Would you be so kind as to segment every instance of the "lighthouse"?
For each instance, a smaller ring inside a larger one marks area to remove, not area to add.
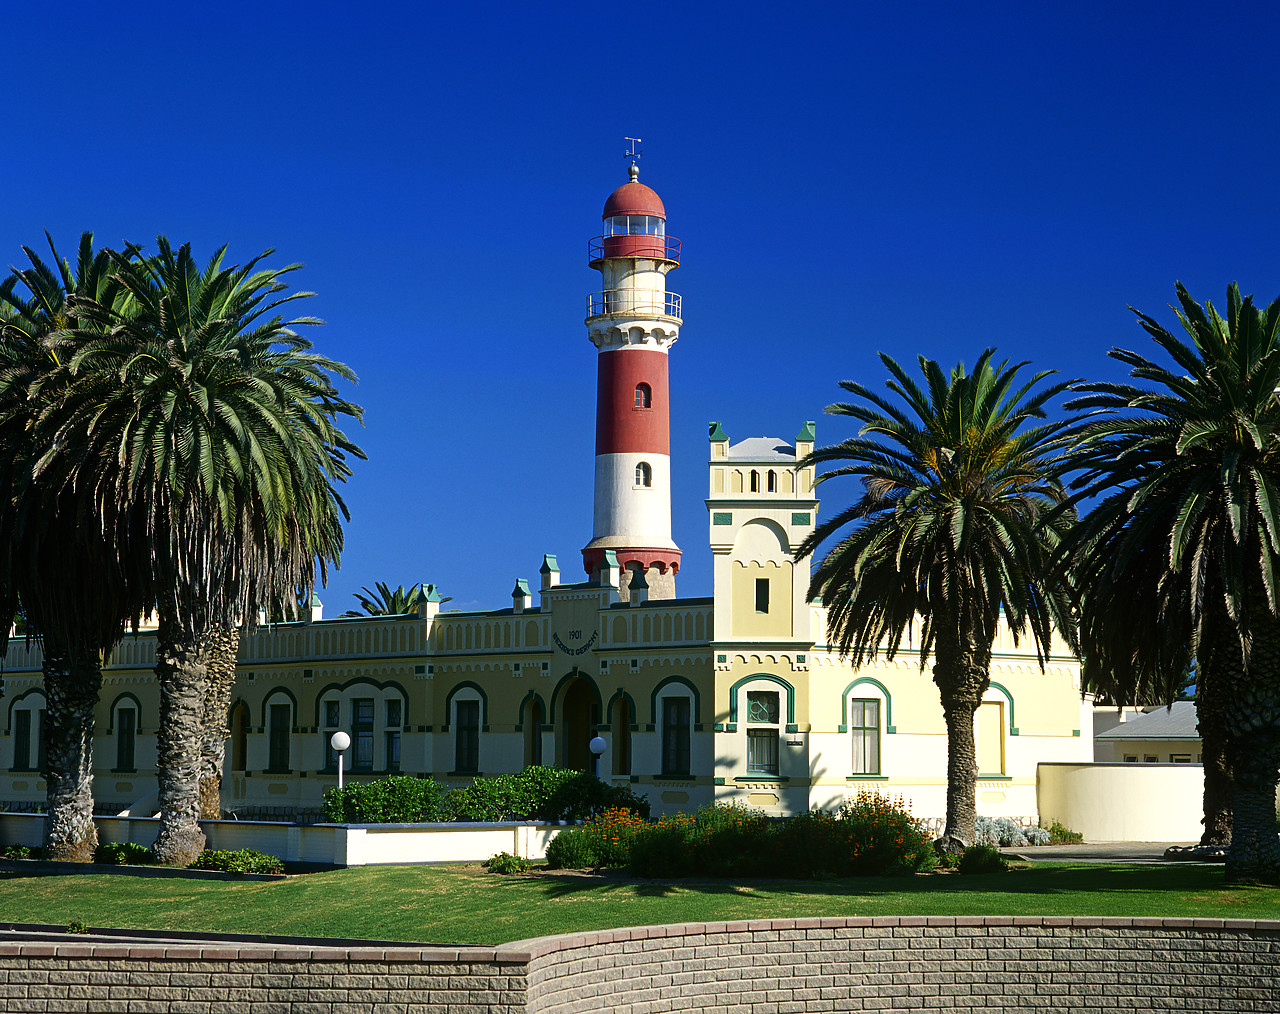
[[[598,352],[593,535],[583,550],[583,565],[591,581],[600,580],[601,568],[614,563],[605,556],[612,553],[620,570],[619,597],[657,599],[673,598],[682,553],[671,538],[671,502],[668,387],[668,355],[681,326],[681,296],[666,290],[666,274],[679,266],[680,241],[666,235],[666,208],[656,192],[639,181],[639,169],[633,157],[628,182],[617,188],[604,203],[602,235],[588,241],[589,264],[602,275],[602,290],[588,295],[586,325],[589,338]]]

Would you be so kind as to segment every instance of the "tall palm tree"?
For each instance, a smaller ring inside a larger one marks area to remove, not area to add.
[[[1203,307],[1178,283],[1179,319],[1191,342],[1182,341],[1149,316],[1134,310],[1143,328],[1175,365],[1172,370],[1132,351],[1113,349],[1110,356],[1129,366],[1137,384],[1093,384],[1073,405],[1104,414],[1083,429],[1081,497],[1112,490],[1082,522],[1076,554],[1083,562],[1084,583],[1101,583],[1092,594],[1104,603],[1138,558],[1154,573],[1143,593],[1161,596],[1152,610],[1187,644],[1202,678],[1196,698],[1207,747],[1215,736],[1226,744],[1221,776],[1230,779],[1234,798],[1227,869],[1230,878],[1280,881],[1280,843],[1276,831],[1275,795],[1280,758],[1280,625],[1277,566],[1280,561],[1280,416],[1280,298],[1263,311],[1231,284],[1224,318],[1209,302]],[[1162,627],[1144,629],[1145,638],[1109,625],[1105,610],[1093,610],[1103,643],[1135,642],[1137,658],[1167,655]]]
[[[861,497],[817,528],[796,553],[799,560],[840,532],[840,540],[814,570],[808,594],[827,605],[829,638],[858,664],[882,654],[892,659],[918,622],[921,669],[932,659],[948,734],[947,824],[937,847],[953,852],[973,842],[976,804],[975,712],[989,686],[991,649],[1002,613],[1016,636],[1029,630],[1043,666],[1056,622],[1071,636],[1065,592],[1045,580],[1047,557],[1072,521],[1072,511],[1055,509],[1066,499],[1062,482],[1065,422],[1044,422],[1044,405],[1069,385],[1062,381],[1035,390],[1049,373],[1039,372],[1018,387],[1023,364],[993,363],[995,349],[986,349],[969,374],[961,363],[947,375],[935,362],[920,357],[923,386],[887,355],[879,356],[891,375],[885,386],[897,399],[885,398],[855,381],[840,382],[858,401],[831,405],[825,411],[858,421],[858,435],[811,453],[803,463],[837,465],[819,476],[819,483],[852,476],[862,483]]]
[[[110,544],[87,519],[94,511],[87,490],[51,477],[34,482],[34,462],[47,450],[39,424],[43,414],[59,403],[65,391],[57,378],[66,349],[55,351],[50,336],[81,325],[73,306],[76,299],[88,298],[125,312],[108,251],[94,251],[91,233],[82,234],[75,268],[62,258],[46,232],[53,263],[49,265],[31,248],[22,247],[30,266],[15,269],[0,285],[0,489],[0,597],[8,604],[0,621],[0,641],[8,636],[11,610],[17,595],[42,638],[42,665],[46,694],[46,856],[59,859],[90,862],[97,841],[92,794],[94,714],[101,684],[101,667],[129,621],[142,611]]]
[[[283,319],[280,308],[311,293],[285,294],[284,276],[298,267],[258,269],[267,252],[242,266],[222,267],[224,247],[201,270],[187,245],[175,250],[160,236],[156,255],[143,258],[135,247],[116,257],[116,276],[132,303],[128,316],[105,304],[85,303],[93,327],[88,334],[70,334],[69,389],[56,418],[60,458],[73,463],[72,474],[95,487],[103,529],[125,557],[144,567],[158,617],[156,671],[162,692],[158,754],[161,824],[155,850],[163,862],[182,865],[194,859],[205,842],[199,827],[202,723],[208,697],[219,701],[225,688],[209,688],[209,664],[218,652],[235,654],[229,633],[297,588],[309,593],[340,553],[346,508],[333,485],[349,476],[348,455],[364,456],[335,424],[340,416],[359,418],[362,410],[339,396],[331,378],[355,379],[346,366],[313,353],[294,328],[320,322],[313,318]],[[234,677],[234,667],[223,666],[223,682]],[[225,708],[209,708],[225,723]],[[54,455],[37,466],[55,467]]]

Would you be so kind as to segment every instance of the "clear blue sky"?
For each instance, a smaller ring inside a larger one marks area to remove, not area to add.
[[[877,352],[971,362],[985,345],[1075,377],[1119,377],[1109,347],[1153,348],[1125,306],[1133,304],[1171,325],[1174,280],[1220,304],[1232,279],[1265,303],[1280,293],[1279,7],[1273,3],[542,4],[262,3],[207,6],[6,3],[0,80],[9,111],[0,175],[0,265],[12,264],[49,229],[67,255],[87,228],[100,243],[190,241],[202,259],[225,242],[237,261],[274,246],[278,263],[305,262],[296,278],[327,325],[311,335],[318,350],[355,368],[367,425],[352,435],[369,453],[345,491],[352,513],[341,569],[322,593],[328,616],[350,608],[361,585],[434,581],[463,608],[507,606],[515,577],[535,579],[543,552],[558,553],[566,581],[581,578],[579,550],[591,536],[595,354],[582,325],[585,295],[600,286],[585,257],[607,194],[626,180],[623,135],[643,137],[642,180],[661,193],[685,260],[668,285],[684,297],[684,325],[671,368],[674,536],[685,552],[679,594],[710,595],[712,569],[706,543],[706,422],[719,418],[731,438],[793,435],[813,418],[822,444],[849,436],[848,424],[821,416],[843,378],[881,383]]]

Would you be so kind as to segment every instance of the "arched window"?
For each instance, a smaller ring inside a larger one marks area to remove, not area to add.
[[[651,408],[651,389],[649,385],[644,383],[640,383],[635,387],[634,402],[635,408]]]
[[[760,492],[759,472],[753,469],[750,473],[750,492],[755,493]]]
[[[247,767],[247,737],[250,720],[250,713],[247,705],[241,702],[232,709],[231,720],[231,770],[237,772],[244,772]]]
[[[291,701],[284,694],[277,694],[271,698],[267,706],[268,758],[267,771],[283,773],[290,771],[290,754],[293,713]]]
[[[116,736],[116,765],[114,770],[121,772],[131,772],[136,770],[135,753],[135,744],[138,725],[138,718],[136,706],[127,700],[117,705],[114,720]]]
[[[767,490],[769,493],[773,493],[777,492],[777,473],[773,470],[769,470],[767,474]]]
[[[652,473],[650,465],[646,462],[641,461],[636,465],[635,476],[635,485],[639,487],[650,487],[652,483]]]

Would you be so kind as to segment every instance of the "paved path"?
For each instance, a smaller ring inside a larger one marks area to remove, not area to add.
[[[1055,845],[1002,849],[1002,853],[1011,858],[1015,856],[1028,861],[1035,861],[1152,863],[1168,861],[1163,858],[1165,850],[1172,845],[1192,845],[1196,842],[1112,842],[1065,845]]]

